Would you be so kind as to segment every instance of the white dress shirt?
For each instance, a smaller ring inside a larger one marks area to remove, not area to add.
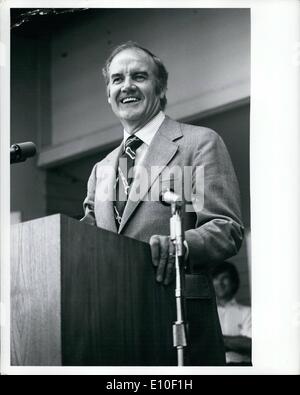
[[[165,118],[165,115],[161,110],[157,115],[152,118],[145,126],[134,134],[144,142],[136,151],[135,166],[134,170],[134,174],[138,167],[142,162],[154,136],[160,127],[163,122]],[[131,136],[124,128],[124,135],[123,142],[125,145],[125,141]]]
[[[243,336],[251,338],[251,308],[237,303],[237,302],[234,298],[224,306],[217,306],[222,332],[224,336]],[[244,355],[240,354],[236,352],[226,352],[226,362],[249,362],[250,358]]]

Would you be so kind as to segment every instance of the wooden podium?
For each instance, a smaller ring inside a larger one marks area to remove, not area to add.
[[[87,225],[62,215],[55,215],[12,226],[11,256],[11,364],[26,366],[74,365],[78,366],[159,365],[176,365],[176,352],[172,342],[172,323],[176,320],[175,307],[174,287],[160,285],[155,280],[155,271],[151,261],[150,249],[148,244]]]
[[[175,284],[165,286],[156,282],[149,245],[142,242],[88,225],[62,215],[55,215],[12,226],[11,251],[11,365],[30,366],[177,366],[177,352],[173,345],[173,323],[176,319]],[[223,341],[218,321],[212,282],[208,280],[206,272],[195,275],[185,274],[186,310],[188,325],[187,365],[220,365],[224,363]]]

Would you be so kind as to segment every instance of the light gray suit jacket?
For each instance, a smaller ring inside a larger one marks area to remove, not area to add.
[[[208,269],[213,262],[227,259],[238,252],[243,236],[243,228],[240,217],[239,190],[236,178],[228,152],[221,138],[212,130],[176,122],[166,117],[153,139],[143,160],[144,173],[138,172],[133,182],[128,200],[118,232],[126,236],[147,242],[153,234],[169,235],[170,207],[164,206],[159,200],[160,192],[166,187],[173,188],[176,193],[181,193],[181,174],[185,174],[183,196],[187,207],[183,215],[185,235],[189,248],[189,271],[198,275],[186,275],[186,313],[188,318],[190,344],[187,365],[217,366],[225,364],[225,355],[221,329],[219,323],[213,286]],[[117,232],[113,208],[114,189],[118,159],[122,149],[121,145],[103,160],[95,165],[89,178],[87,196],[84,202],[85,215],[82,221],[113,232]],[[139,180],[151,180],[139,184]]]
[[[148,242],[152,234],[168,235],[170,231],[169,227],[170,207],[163,206],[158,199],[160,191],[166,187],[177,188],[181,186],[183,172],[184,167],[188,176],[184,178],[184,199],[189,209],[183,215],[185,237],[189,247],[190,268],[192,272],[196,272],[210,262],[225,260],[238,252],[243,238],[243,227],[241,221],[238,184],[228,152],[221,138],[213,131],[207,128],[180,123],[166,117],[153,139],[143,160],[143,165],[146,172],[140,179],[147,179],[151,181],[139,183],[134,179],[129,197],[118,232],[126,236]],[[88,223],[113,232],[117,232],[113,208],[113,196],[118,158],[122,149],[122,144],[103,160],[95,165],[89,178],[87,196],[84,202],[85,217],[81,220]],[[131,194],[138,190],[139,198],[131,199]],[[173,176],[170,176],[170,168],[174,169]]]

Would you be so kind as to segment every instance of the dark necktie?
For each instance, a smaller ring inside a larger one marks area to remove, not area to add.
[[[119,160],[117,172],[116,187],[116,199],[114,202],[114,210],[117,227],[121,222],[122,217],[128,198],[131,184],[133,180],[133,175],[132,173],[135,161],[136,151],[144,142],[134,135],[128,138],[125,143],[123,152],[120,157]]]

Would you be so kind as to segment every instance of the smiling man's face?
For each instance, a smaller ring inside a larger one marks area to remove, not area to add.
[[[113,58],[109,68],[108,99],[114,113],[120,120],[123,126],[128,133],[132,134],[139,130],[153,118],[160,111],[160,98],[164,97],[164,92],[159,90],[156,74],[155,75],[156,66],[151,57],[143,51],[138,49],[126,49],[119,53]]]

